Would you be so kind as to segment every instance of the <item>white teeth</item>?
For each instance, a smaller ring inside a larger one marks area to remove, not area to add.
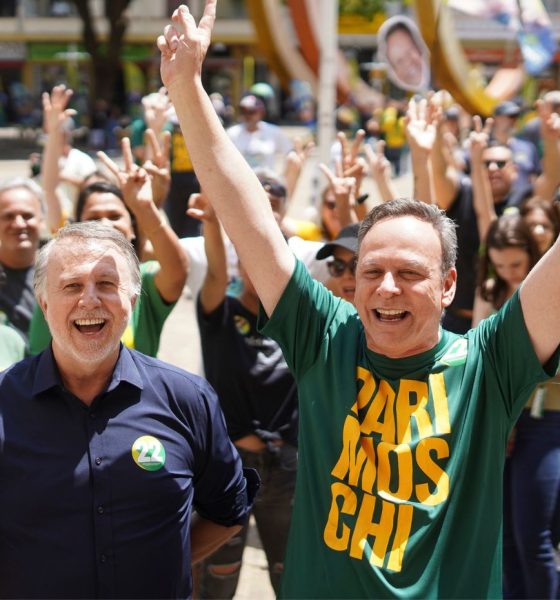
[[[402,310],[397,310],[381,309],[377,309],[377,312],[384,315],[391,316],[402,314],[406,311]]]
[[[103,324],[106,321],[103,319],[79,319],[75,320],[76,325],[81,326],[86,326]]]

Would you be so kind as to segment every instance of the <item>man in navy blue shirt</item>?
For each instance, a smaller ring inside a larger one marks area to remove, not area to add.
[[[230,442],[215,393],[205,380],[126,348],[120,342],[141,287],[138,265],[133,249],[120,233],[99,223],[79,223],[60,230],[58,236],[40,251],[35,270],[35,291],[52,333],[52,345],[40,355],[18,363],[0,376],[0,596],[14,598],[89,598],[93,597],[188,598],[192,593],[191,564],[205,557],[238,531],[249,511],[258,481],[255,471],[243,472],[238,454]],[[193,507],[198,515],[191,520]]]

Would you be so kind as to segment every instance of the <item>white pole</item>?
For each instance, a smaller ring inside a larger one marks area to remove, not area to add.
[[[319,12],[320,30],[320,55],[318,97],[318,137],[319,157],[320,161],[329,164],[330,160],[330,149],[335,138],[336,83],[336,60],[338,45],[337,23],[338,19],[338,0],[321,0]]]

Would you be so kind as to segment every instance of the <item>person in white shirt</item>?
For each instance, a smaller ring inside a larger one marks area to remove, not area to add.
[[[276,161],[279,157],[283,159],[293,149],[293,144],[280,127],[264,121],[265,111],[265,105],[260,99],[253,95],[247,95],[241,99],[239,106],[240,123],[227,129],[227,134],[252,168],[265,167],[276,171]]]

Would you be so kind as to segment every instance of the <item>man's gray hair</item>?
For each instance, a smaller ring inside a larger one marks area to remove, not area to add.
[[[444,275],[455,266],[457,255],[457,242],[456,225],[453,220],[446,216],[445,212],[435,206],[416,200],[402,198],[386,202],[373,208],[362,222],[358,235],[358,255],[360,250],[363,239],[372,227],[381,220],[409,216],[415,217],[432,225],[439,236],[442,248],[442,274]]]
[[[11,178],[0,180],[0,195],[13,189],[19,189],[21,188],[26,189],[36,197],[40,204],[42,213],[44,213],[44,194],[42,189],[36,182],[29,178],[23,177],[15,177]]]
[[[141,278],[138,258],[132,244],[118,231],[112,227],[96,221],[87,221],[68,225],[60,229],[55,237],[39,250],[36,258],[33,285],[37,299],[45,298],[46,291],[46,276],[48,260],[54,248],[66,240],[75,240],[77,244],[81,242],[87,244],[93,241],[109,242],[115,245],[122,253],[129,267],[131,282],[132,282],[130,292],[132,296],[138,296],[141,291]]]

